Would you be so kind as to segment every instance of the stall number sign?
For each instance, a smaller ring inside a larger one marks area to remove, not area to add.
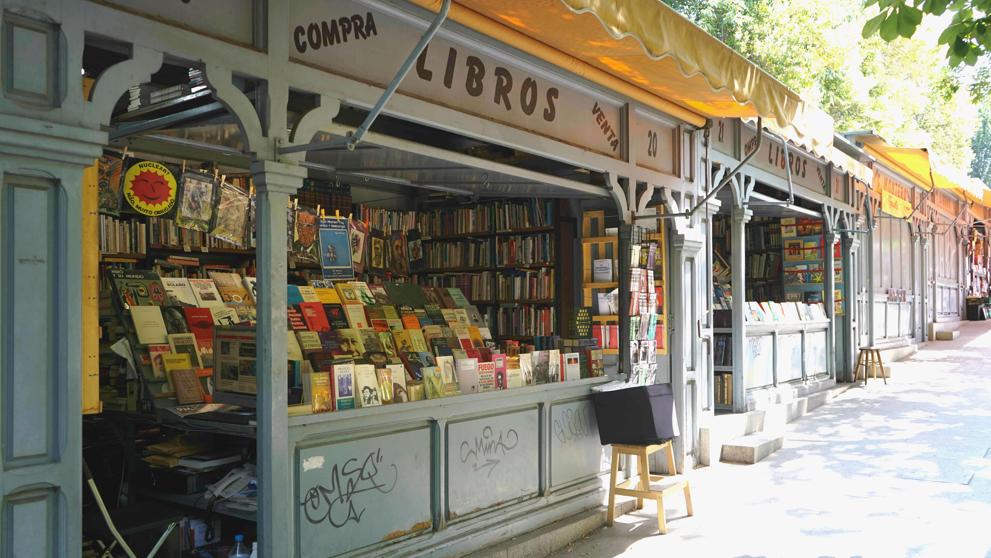
[[[454,40],[443,37],[443,32],[434,37],[400,85],[399,91],[407,95],[553,138],[617,158],[621,155],[620,103],[616,100],[597,96],[500,55],[481,51],[460,38]],[[422,35],[425,23],[415,26],[398,16],[380,11],[370,11],[367,6],[349,1],[305,0],[291,3],[290,28],[290,56],[295,60],[361,81],[382,85],[387,84]]]
[[[670,175],[676,175],[676,148],[678,137],[678,127],[674,124],[642,110],[638,109],[633,111],[632,126],[632,152],[637,165]]]
[[[912,203],[892,193],[885,191],[881,191],[881,207],[882,211],[894,217],[903,218],[908,217],[913,211]]]

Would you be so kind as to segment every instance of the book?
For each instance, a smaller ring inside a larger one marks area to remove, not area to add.
[[[348,283],[354,288],[355,292],[357,292],[359,300],[363,305],[374,305],[378,303],[368,284],[362,281],[352,281]]]
[[[400,363],[394,364],[389,364],[385,367],[390,370],[392,383],[392,400],[397,403],[410,401],[406,380],[406,373],[404,365]]]
[[[257,300],[257,277],[243,276],[243,283],[250,299],[250,304],[255,304]]]
[[[338,293],[336,289],[332,287],[313,287],[313,291],[316,295],[318,300],[321,304],[328,305],[333,304],[340,305],[341,301]]]
[[[523,383],[524,386],[535,384],[533,361],[533,355],[536,353],[522,353],[518,355],[519,367]]]
[[[172,373],[177,370],[190,369],[194,367],[194,362],[188,353],[177,354],[173,352],[161,354],[162,365],[165,376],[173,393],[175,390],[172,377]]]
[[[425,390],[425,394],[428,399],[437,399],[445,396],[447,390],[446,389],[442,374],[436,366],[425,366],[421,368]]]
[[[365,407],[378,406],[382,404],[381,396],[379,391],[378,380],[376,375],[375,366],[371,364],[355,364],[354,369],[354,384],[360,407]]]
[[[506,357],[506,389],[513,389],[523,387],[525,383],[520,365],[520,355],[510,357]]]
[[[329,331],[331,327],[322,304],[318,302],[304,302],[298,304],[298,308],[308,329],[315,332]]]
[[[567,353],[563,355],[564,363],[564,380],[569,381],[581,379],[581,370],[579,353]]]
[[[596,259],[592,261],[593,282],[598,283],[605,283],[613,281],[613,270],[612,259]]]
[[[382,273],[385,271],[386,251],[386,241],[382,231],[375,229],[371,229],[369,236],[369,272],[374,273]]]
[[[368,231],[367,225],[361,220],[353,218],[349,220],[349,232],[352,257],[352,266],[355,274],[364,274],[367,257],[367,252],[366,247],[367,243]]]
[[[480,392],[480,387],[479,364],[477,358],[460,358],[455,360],[457,387],[462,394],[471,394]]]
[[[190,363],[192,368],[202,368],[203,366],[199,353],[195,335],[188,333],[186,334],[170,334],[167,336],[169,346],[174,354],[185,354],[189,355]]]
[[[365,314],[364,307],[361,303],[345,303],[343,306],[345,315],[348,325],[351,329],[371,329],[369,325]]]
[[[237,311],[232,308],[224,306],[208,307],[213,320],[214,325],[219,326],[232,326],[237,325],[240,321]]]
[[[396,274],[405,276],[409,274],[409,264],[407,252],[407,242],[405,233],[401,231],[393,231],[389,237],[391,270]]]
[[[242,304],[250,301],[250,295],[245,287],[241,276],[236,273],[230,272],[209,271],[209,275],[222,299],[224,303]]]
[[[295,332],[291,330],[287,330],[287,348],[288,360],[293,361],[302,361],[304,357],[302,349]]]
[[[469,302],[463,293],[460,288],[447,288],[454,307],[459,308],[465,308],[471,304]]]
[[[340,304],[324,304],[323,307],[331,329],[335,330],[348,328],[349,326],[347,319],[344,313],[344,307]]]
[[[313,287],[306,285],[298,285],[297,288],[301,302],[320,302],[320,298],[316,291]]]
[[[229,242],[237,246],[243,246],[247,235],[248,217],[250,212],[251,200],[247,192],[236,185],[225,182],[221,182],[219,189],[214,217],[209,234],[216,238]]]
[[[562,381],[563,377],[562,361],[560,350],[554,349],[548,351],[548,381],[552,383]]]
[[[420,230],[413,229],[406,232],[406,244],[408,264],[408,269],[410,273],[416,273],[422,271],[426,266],[426,261],[424,255],[424,250]]]
[[[355,366],[353,362],[340,362],[333,365],[333,387],[334,406],[336,410],[351,409],[355,408],[354,385],[354,368]]]
[[[156,306],[133,306],[130,310],[135,330],[139,343],[143,345],[162,344],[168,341],[168,334],[160,307]]]
[[[415,352],[427,352],[431,350],[424,337],[420,329],[411,329],[406,331],[410,340],[412,349]]]
[[[394,396],[393,391],[393,385],[392,370],[386,367],[379,367],[375,369],[379,389],[380,397],[383,404],[392,404]]]
[[[170,305],[185,306],[197,306],[198,304],[193,291],[187,278],[183,277],[163,277],[161,280],[169,298]]]
[[[198,377],[195,369],[189,368],[179,369],[171,371],[171,380],[176,396],[177,403],[181,405],[201,403],[205,400],[205,391]]]
[[[543,384],[551,382],[550,375],[550,364],[548,351],[533,351],[531,359],[533,370],[533,384]]]
[[[193,278],[188,280],[189,284],[193,291],[196,301],[196,306],[201,307],[205,307],[224,306],[224,302],[212,279]]]
[[[179,458],[177,466],[199,472],[211,470],[226,465],[240,463],[243,459],[239,450],[222,449],[220,450],[210,451],[203,453],[199,453]]]
[[[163,361],[163,355],[171,354],[171,347],[167,344],[154,344],[146,346],[149,354],[149,359],[154,377],[158,379],[166,379],[166,373]]]
[[[311,408],[313,413],[329,412],[334,410],[334,400],[332,395],[331,374],[329,371],[322,371],[314,370],[309,373],[310,397]]]
[[[150,271],[114,269],[108,269],[114,291],[121,309],[127,311],[134,306],[145,306],[149,305],[162,306],[168,302],[168,295],[162,283],[158,274]]]
[[[361,304],[361,298],[358,290],[353,284],[344,282],[337,282],[335,286],[340,298],[342,304]]]
[[[378,284],[376,285],[369,285],[367,286],[374,298],[376,304],[384,306],[392,306],[393,302],[390,297],[387,291],[383,285]]]
[[[368,329],[364,329],[360,330],[357,330],[366,353],[384,353],[384,349],[381,343],[378,332]]]
[[[451,356],[437,356],[435,360],[438,371],[441,375],[445,391],[445,396],[456,395],[460,394],[457,377],[456,370],[455,358]]]
[[[344,354],[353,358],[358,359],[362,358],[365,352],[365,348],[358,330],[347,328],[337,330],[340,336],[340,347]]]
[[[320,338],[319,333],[311,331],[296,331],[295,336],[298,342],[299,347],[304,357],[314,353],[321,352],[323,349],[323,345]]]
[[[491,356],[493,366],[493,370],[495,382],[495,388],[500,390],[508,388],[506,354],[496,353]]]
[[[314,208],[301,206],[296,208],[293,221],[294,225],[292,230],[291,243],[291,252],[297,260],[318,264],[320,247],[318,242],[319,222],[319,216]]]
[[[484,392],[493,391],[497,389],[496,378],[495,363],[488,361],[490,362],[477,362],[477,370],[479,386],[479,391]]]
[[[306,330],[306,323],[298,309],[294,306],[287,306],[287,321],[289,328],[295,331]]]

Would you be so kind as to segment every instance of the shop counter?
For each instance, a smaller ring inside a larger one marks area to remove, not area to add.
[[[289,418],[294,497],[294,526],[297,555],[306,558],[337,556],[361,550],[362,555],[392,555],[448,545],[453,549],[464,542],[466,532],[475,531],[477,537],[503,539],[600,504],[602,484],[599,475],[609,469],[608,457],[600,445],[590,393],[593,387],[611,380],[610,376],[568,382]]]
[[[828,337],[830,324],[829,320],[819,321],[757,323],[747,324],[744,348],[745,362],[745,372],[744,385],[746,390],[763,388],[789,382],[799,381],[828,373]],[[731,329],[716,328],[715,333],[732,333]]]

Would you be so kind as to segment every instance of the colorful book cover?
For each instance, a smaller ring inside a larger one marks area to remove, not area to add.
[[[499,353],[491,354],[491,360],[494,369],[495,383],[495,387],[500,390],[508,388],[507,373],[507,358],[505,354]]]
[[[478,362],[477,367],[479,386],[480,391],[484,392],[498,390],[496,379],[495,364],[492,362]]]
[[[368,229],[366,225],[363,221],[356,219],[349,219],[349,230],[352,260],[352,266],[356,274],[362,274],[365,270],[367,258],[367,248]]]
[[[381,400],[383,404],[389,404],[393,403],[394,397],[393,388],[394,390],[393,374],[392,369],[385,367],[375,369]]]
[[[298,304],[298,308],[305,322],[307,327],[310,331],[319,332],[329,331],[331,328],[330,324],[322,305],[318,302],[304,302]]]
[[[338,304],[324,304],[323,307],[329,323],[332,329],[344,329],[349,327],[342,305]]]
[[[161,280],[168,296],[168,303],[172,305],[181,306],[197,306],[197,301],[187,278],[183,277],[163,277]]]
[[[355,408],[354,387],[354,363],[350,362],[344,362],[333,364],[333,380],[334,388],[333,392],[335,404],[334,405],[337,410],[351,409]]]
[[[209,274],[221,296],[222,300],[226,303],[240,304],[250,302],[250,297],[248,292],[245,288],[241,276],[236,273],[230,272],[224,272],[210,271]]]
[[[346,319],[350,328],[355,329],[371,329],[367,321],[363,305],[359,303],[355,303],[351,304],[344,304],[344,311]]]
[[[331,372],[323,371],[323,372],[315,370],[309,373],[310,383],[311,409],[313,413],[320,413],[333,411],[334,400],[332,395],[331,376]]]
[[[359,334],[366,353],[384,353],[384,349],[379,338],[379,333],[369,329],[362,329],[357,330]]]
[[[425,390],[426,397],[429,399],[435,399],[444,397],[447,391],[444,383],[443,376],[437,366],[426,366],[421,369]]]
[[[455,363],[454,357],[446,356],[439,356],[435,358],[437,370],[438,369],[443,379],[445,395],[458,395],[460,392],[458,387]]]
[[[366,352],[360,335],[356,329],[343,328],[338,331],[341,349],[346,355],[356,359],[361,359]]]
[[[322,217],[319,221],[319,244],[321,271],[324,278],[336,280],[345,279],[353,279],[355,275],[355,270],[352,264],[353,250],[349,221],[348,217]]]
[[[319,234],[319,217],[315,209],[307,207],[298,207],[295,212],[291,251],[297,260],[314,263],[318,263],[320,259],[319,255],[320,249],[318,238]],[[350,253],[350,244],[348,240],[347,246]]]
[[[406,380],[406,372],[403,364],[399,363],[395,364],[389,364],[385,367],[390,370],[393,384],[393,402],[399,403],[409,401],[409,397]]]
[[[379,389],[378,380],[376,373],[375,366],[371,364],[355,364],[354,371],[355,386],[360,408],[378,406],[382,404],[381,394]]]
[[[301,293],[298,285],[289,284],[291,285],[287,285],[287,305],[294,306],[305,301]]]
[[[455,360],[457,384],[460,393],[465,394],[472,394],[481,392],[479,362],[476,358],[461,358]]]
[[[409,274],[409,264],[407,252],[407,246],[406,235],[401,231],[393,231],[389,239],[391,262],[391,270],[398,275],[404,276]]]
[[[109,269],[109,273],[121,308],[127,311],[133,306],[162,306],[167,303],[168,295],[157,273],[149,271],[114,269]]]
[[[295,331],[299,331],[308,329],[302,315],[296,307],[290,306],[287,309],[287,321],[290,328]]]

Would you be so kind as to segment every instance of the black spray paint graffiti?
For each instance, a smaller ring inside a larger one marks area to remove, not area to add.
[[[553,434],[561,444],[568,444],[580,439],[588,437],[593,437],[597,435],[597,427],[594,415],[590,408],[584,407],[582,408],[569,408],[560,413],[560,415],[553,420],[552,429]]]
[[[461,463],[471,465],[473,471],[477,472],[484,469],[488,469],[487,477],[490,477],[493,471],[507,453],[516,448],[519,442],[519,437],[515,429],[509,429],[505,431],[500,431],[497,436],[491,426],[484,426],[481,436],[475,436],[472,441],[466,440],[461,443],[459,454]]]
[[[304,498],[300,505],[308,522],[312,524],[328,523],[335,528],[340,528],[351,522],[360,523],[366,508],[367,498],[363,501],[362,494],[373,492],[388,494],[395,488],[398,478],[398,467],[394,464],[383,466],[382,449],[371,452],[362,460],[355,458],[348,459],[343,465],[335,464],[331,471],[329,487],[317,484],[307,490]]]

